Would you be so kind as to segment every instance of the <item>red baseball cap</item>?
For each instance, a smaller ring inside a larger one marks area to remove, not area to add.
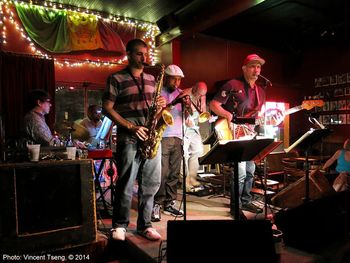
[[[248,55],[245,59],[243,63],[243,65],[246,65],[253,62],[257,62],[261,64],[262,65],[264,65],[265,61],[264,59],[260,57],[256,54],[251,54],[249,55]]]

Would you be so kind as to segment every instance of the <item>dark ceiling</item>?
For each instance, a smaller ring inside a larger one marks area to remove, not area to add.
[[[230,40],[238,41],[277,50],[296,52],[308,47],[313,47],[323,43],[348,41],[350,30],[350,0],[344,0],[233,0],[124,0],[57,0],[61,3],[82,7],[122,16],[129,17],[158,24],[162,34],[157,38],[163,43],[177,37],[184,37],[199,33]]]

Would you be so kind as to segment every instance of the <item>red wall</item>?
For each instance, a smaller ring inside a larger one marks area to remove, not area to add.
[[[197,81],[201,80],[206,82],[208,86],[208,97],[210,98],[216,91],[215,83],[218,81],[228,79],[242,74],[242,63],[245,57],[251,53],[257,53],[266,60],[266,64],[262,67],[262,74],[271,80],[273,86],[268,88],[267,93],[267,100],[272,101],[278,101],[290,103],[290,107],[296,106],[301,104],[304,96],[304,90],[299,89],[299,84],[290,81],[288,74],[286,74],[286,67],[285,62],[286,58],[286,54],[273,51],[255,46],[221,39],[199,35],[191,38],[179,40],[181,46],[179,52],[180,60],[179,64],[183,70],[185,77],[182,83],[182,87],[188,87],[192,85]],[[303,123],[303,113],[299,112],[290,116],[291,134],[291,138],[297,138],[299,131],[309,129],[308,125]]]
[[[302,104],[303,98],[315,94],[314,82],[314,78],[349,72],[348,63],[350,60],[350,50],[347,44],[331,44],[313,48],[299,53],[288,53],[278,52],[246,44],[201,35],[197,35],[189,38],[177,40],[179,48],[172,50],[180,53],[172,56],[181,58],[178,63],[184,71],[185,77],[182,83],[183,87],[189,87],[199,80],[205,81],[208,86],[208,97],[215,92],[216,88],[214,84],[218,81],[227,79],[241,74],[241,64],[247,54],[254,53],[258,54],[266,60],[266,64],[262,67],[262,74],[271,80],[274,85],[267,90],[267,99],[271,101],[281,101],[289,103],[291,107]],[[290,115],[290,130],[291,142],[293,142],[313,126],[308,120],[308,115],[311,111],[304,110]],[[340,142],[350,136],[349,125],[333,125],[329,126],[333,131],[332,135],[328,137],[327,141]]]

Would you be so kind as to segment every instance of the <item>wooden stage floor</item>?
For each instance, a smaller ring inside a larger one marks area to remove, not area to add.
[[[134,199],[131,214],[130,223],[126,238],[126,242],[117,242],[110,239],[108,242],[114,250],[115,258],[112,257],[109,262],[131,263],[140,262],[166,262],[167,220],[184,220],[184,217],[176,218],[162,213],[161,221],[153,223],[153,227],[157,229],[162,236],[162,240],[155,242],[149,241],[135,233],[137,213],[136,208],[136,199]],[[230,214],[229,204],[230,200],[229,197],[215,196],[206,196],[200,197],[186,194],[186,220],[233,220]],[[293,248],[285,246],[283,240],[275,242],[276,251],[280,258],[279,262],[284,263],[334,262],[344,262],[338,259],[343,257],[342,253],[348,253],[342,248],[334,247],[327,251],[323,251],[322,254],[313,254]],[[245,211],[244,213],[248,220],[259,220],[269,218],[274,214],[278,212],[279,208],[271,206],[267,206],[267,213],[255,214]],[[111,218],[99,218],[99,230],[109,236],[108,230],[111,228]],[[254,203],[264,209],[263,197],[258,196],[254,196]],[[183,198],[181,190],[178,190],[178,206]],[[225,235],[222,231],[217,233],[217,238],[224,239]],[[346,246],[349,250],[350,244],[349,241]],[[336,261],[334,255],[337,255],[338,261]]]

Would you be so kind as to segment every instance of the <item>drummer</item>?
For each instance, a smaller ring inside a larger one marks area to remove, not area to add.
[[[97,146],[98,142],[96,139],[96,135],[97,135],[100,129],[102,124],[101,115],[102,108],[98,105],[90,105],[88,108],[87,117],[82,120],[79,124],[83,126],[88,132],[88,139],[85,141],[89,143],[93,146]]]

